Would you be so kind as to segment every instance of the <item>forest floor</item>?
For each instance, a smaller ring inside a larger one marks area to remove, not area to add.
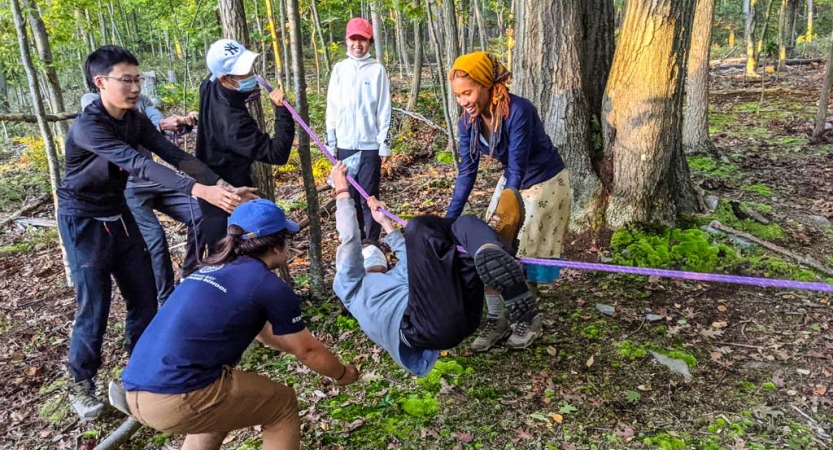
[[[302,410],[303,448],[350,449],[597,449],[640,448],[685,449],[824,449],[833,447],[833,313],[829,294],[568,271],[557,282],[543,288],[540,303],[545,316],[545,335],[522,353],[499,348],[481,355],[468,351],[468,342],[444,354],[433,373],[420,381],[400,370],[387,355],[366,338],[334,298],[322,303],[305,302],[305,320],[315,335],[345,359],[359,364],[365,377],[350,388],[329,386],[293,358],[258,346],[251,348],[239,366],[246,370],[259,371],[296,388]],[[748,82],[736,73],[716,73],[713,80],[711,131],[720,156],[690,158],[695,184],[723,201],[713,217],[833,266],[833,229],[822,218],[833,219],[833,145],[808,144],[823,68],[792,68],[786,77],[766,77],[761,103],[761,81]],[[74,310],[73,290],[66,288],[54,231],[8,227],[0,245],[0,448],[48,448],[91,449],[125,418],[112,410],[95,423],[80,423],[68,409],[64,366]],[[395,171],[383,181],[382,196],[397,214],[444,213],[453,185],[454,167],[430,157],[402,155],[395,156]],[[745,249],[746,243],[719,234],[714,239],[747,258],[734,273],[825,280],[759,249]],[[98,383],[117,377],[127,358],[122,348],[124,306],[117,298],[112,311]],[[8,214],[37,191],[22,180],[27,174],[16,157],[7,157],[3,164],[0,194],[10,189],[22,198],[0,199],[0,208]],[[592,261],[618,260],[622,252],[608,243],[579,239],[571,242],[565,258]],[[282,171],[279,197],[297,220],[303,218],[303,198],[296,175]],[[131,441],[129,448],[178,448],[182,438],[142,429]],[[306,244],[302,236],[293,242],[292,275],[299,291],[308,289]],[[471,210],[484,211],[499,169],[487,164],[472,197]],[[769,227],[726,216],[731,199],[762,213],[773,222]],[[257,430],[250,429],[230,434],[224,449],[260,449]],[[333,261],[337,240],[332,216],[324,221],[324,261]],[[656,361],[652,351],[678,362],[674,372]],[[182,240],[182,229],[169,223],[171,234]],[[46,205],[38,215],[49,217]]]

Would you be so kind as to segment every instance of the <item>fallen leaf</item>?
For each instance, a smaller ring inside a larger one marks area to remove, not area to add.
[[[704,337],[712,339],[716,338],[723,335],[724,334],[724,330],[720,329],[702,329],[704,330],[700,330],[699,334]]]
[[[557,350],[555,347],[549,346],[546,349],[547,353],[551,356],[556,356],[557,354]]]
[[[453,436],[460,441],[466,443],[470,443],[474,438],[473,434],[469,433],[461,432],[455,432],[454,431]]]
[[[592,366],[594,363],[594,355],[590,355],[592,356],[586,361],[586,365],[588,368]]]
[[[712,325],[713,328],[718,329],[726,328],[728,326],[728,322],[724,321],[717,321],[719,322],[714,322]]]
[[[603,314],[611,316],[615,316],[616,311],[614,306],[612,306],[598,303],[596,304],[595,305],[596,309]]]
[[[714,351],[710,353],[710,356],[713,361],[717,361],[721,358],[723,354],[720,352]]]
[[[626,439],[633,438],[635,433],[632,427],[619,423],[614,433],[615,435]]]
[[[828,389],[826,386],[822,385],[816,385],[813,390],[813,394],[818,396],[822,396],[826,394]]]
[[[787,394],[790,396],[794,396],[797,395],[797,391],[795,390],[787,390]]]
[[[518,437],[521,440],[526,440],[530,439],[534,436],[522,428],[520,428],[516,430]]]
[[[685,379],[690,380],[692,376],[686,363],[682,360],[669,357],[653,351],[650,351],[655,360],[666,367],[673,372],[683,376]]]
[[[772,381],[774,385],[778,388],[783,388],[785,385],[785,379],[781,376],[777,375],[772,377]]]
[[[561,450],[577,450],[577,448],[574,444],[566,443],[562,443],[561,446]]]
[[[551,415],[551,416],[554,422],[561,424],[563,421],[563,417],[561,414],[555,413]]]
[[[810,370],[804,369],[796,369],[796,371],[798,374],[805,375],[810,375]]]
[[[727,307],[724,305],[720,305],[717,307],[718,311],[722,313],[727,311]]]

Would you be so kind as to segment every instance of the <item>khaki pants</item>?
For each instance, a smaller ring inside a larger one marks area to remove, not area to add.
[[[259,425],[263,428],[263,448],[297,448],[300,438],[300,422],[295,391],[291,388],[260,375],[226,368],[219,379],[205,388],[184,394],[159,394],[142,391],[127,391],[127,400],[132,415],[143,424],[163,432],[192,435],[203,434],[225,435],[228,431]],[[284,444],[294,441],[295,446],[276,445],[276,440]]]

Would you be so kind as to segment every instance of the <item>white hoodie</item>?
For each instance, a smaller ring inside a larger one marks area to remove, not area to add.
[[[331,76],[328,89],[326,116],[326,143],[328,147],[355,150],[379,150],[379,156],[390,156],[390,149],[388,135],[390,125],[391,107],[390,84],[387,74],[382,64],[370,56],[369,52],[362,58],[354,58],[348,53],[348,58],[341,61],[334,66]]]

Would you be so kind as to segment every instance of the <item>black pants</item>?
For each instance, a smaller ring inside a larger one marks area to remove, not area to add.
[[[202,221],[200,225],[202,240],[199,244],[197,254],[201,257],[208,253],[214,253],[215,245],[227,235],[228,219],[230,215],[223,210],[201,199],[198,200],[202,216]],[[183,278],[189,275],[183,272]]]
[[[381,174],[381,160],[378,150],[352,150],[339,148],[337,151],[337,159],[343,160],[353,155],[357,152],[361,152],[361,160],[355,178],[356,182],[371,196],[376,196],[378,199]],[[370,239],[378,242],[381,232],[381,226],[373,218],[370,210],[365,199],[361,197],[357,190],[351,186],[350,189],[350,194],[356,206],[356,212],[362,239]]]
[[[92,218],[58,215],[59,231],[66,249],[73,282],[75,286],[77,306],[69,348],[69,371],[75,381],[93,380],[102,364],[101,351],[110,311],[112,292],[111,275],[115,280],[126,303],[127,314],[125,321],[125,346],[129,354],[157,311],[156,290],[150,257],[145,248],[145,243],[133,217],[129,212],[123,212],[123,220],[104,222]]]
[[[440,350],[453,348],[478,329],[483,309],[484,286],[477,272],[473,258],[478,249],[485,244],[494,244],[506,249],[495,233],[485,222],[473,216],[462,216],[456,219],[447,219],[434,216],[421,216],[411,219],[405,229],[409,290],[408,311],[401,323],[402,335],[412,347]],[[467,253],[458,252],[457,245],[464,247]]]

